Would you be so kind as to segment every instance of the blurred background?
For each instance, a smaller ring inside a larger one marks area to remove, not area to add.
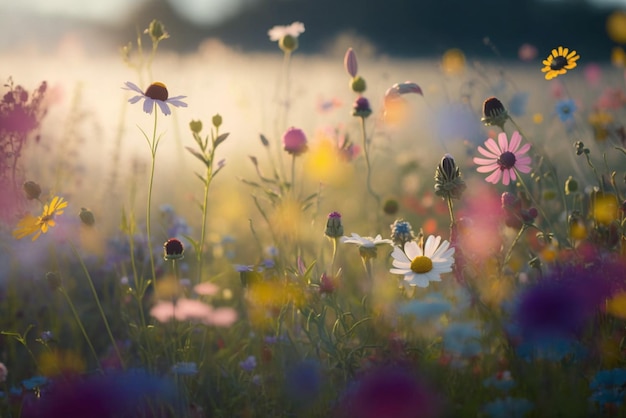
[[[626,8],[626,0],[426,0],[414,1],[392,0],[365,2],[357,0],[101,0],[86,2],[82,0],[23,0],[19,2],[3,0],[0,5],[0,51],[13,50],[35,43],[51,49],[70,33],[81,38],[89,48],[116,47],[128,41],[153,18],[162,20],[170,32],[178,35],[162,46],[181,52],[196,51],[204,39],[217,38],[229,47],[243,52],[272,50],[276,46],[267,41],[266,32],[273,25],[285,25],[295,21],[303,21],[307,28],[307,42],[302,43],[301,50],[306,53],[327,52],[339,37],[361,38],[378,51],[394,56],[415,58],[440,55],[449,48],[460,48],[467,54],[493,56],[494,52],[505,58],[516,58],[520,45],[527,43],[535,45],[542,55],[558,44],[569,45],[586,58],[596,60],[609,60],[608,50],[615,44],[606,34],[606,20],[612,11]],[[485,38],[490,39],[491,45],[485,45]]]

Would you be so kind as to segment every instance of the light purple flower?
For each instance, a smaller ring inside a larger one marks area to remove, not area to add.
[[[143,99],[144,101],[143,108],[144,112],[151,114],[156,104],[166,116],[172,114],[168,104],[170,104],[176,107],[187,107],[187,104],[180,100],[187,96],[177,96],[169,98],[168,90],[164,84],[160,82],[153,82],[144,93],[136,84],[127,81],[124,88],[122,89],[136,91],[139,95],[134,96],[128,100],[132,105]]]

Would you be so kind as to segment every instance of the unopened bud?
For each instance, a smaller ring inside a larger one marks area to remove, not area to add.
[[[26,181],[23,185],[23,189],[26,195],[27,199],[32,200],[38,199],[40,196],[42,191],[40,185],[32,181]]]
[[[80,218],[83,223],[84,224],[88,226],[93,226],[95,223],[95,218],[92,212],[89,210],[85,208],[81,208],[79,215]]]

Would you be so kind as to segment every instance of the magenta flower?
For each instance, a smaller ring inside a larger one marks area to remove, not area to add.
[[[531,158],[525,154],[529,151],[531,145],[527,143],[520,147],[522,138],[519,132],[515,131],[512,136],[509,144],[506,133],[503,132],[498,135],[498,144],[494,139],[490,138],[485,141],[486,148],[479,146],[478,151],[487,158],[480,158],[476,157],[472,160],[478,165],[477,171],[481,173],[492,172],[485,180],[490,183],[497,184],[501,178],[504,185],[508,185],[511,181],[515,181],[517,178],[516,172],[529,173]]]
[[[285,152],[286,151],[290,154],[297,156],[307,151],[307,139],[305,133],[300,129],[293,127],[291,127],[284,133],[282,139]]]

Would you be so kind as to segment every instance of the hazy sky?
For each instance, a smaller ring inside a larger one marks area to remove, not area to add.
[[[0,0],[0,12],[17,11],[34,11],[54,15],[60,15],[86,18],[108,22],[113,22],[127,14],[129,10],[148,0],[22,0],[18,1]],[[171,2],[172,6],[182,15],[197,23],[213,23],[236,12],[244,5],[256,0],[176,0]],[[617,8],[626,8],[626,0],[587,0],[600,7]],[[573,0],[542,0],[544,1],[566,3]]]

